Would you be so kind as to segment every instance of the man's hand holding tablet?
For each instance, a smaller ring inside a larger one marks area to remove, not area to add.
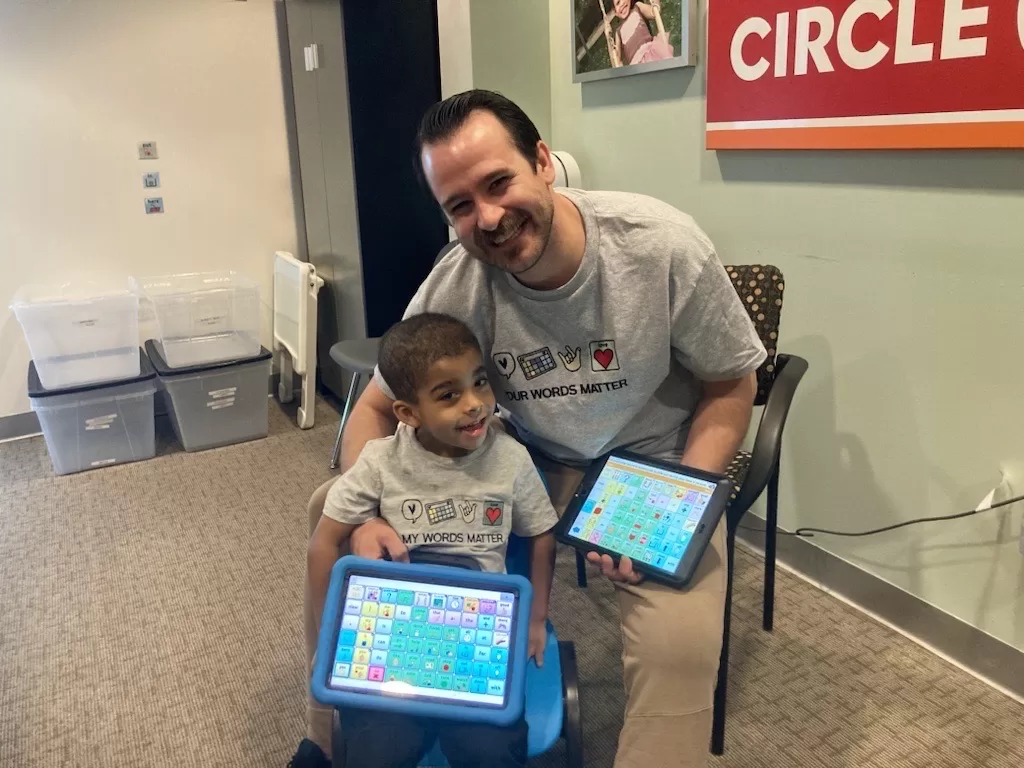
[[[616,560],[609,555],[596,552],[589,552],[586,556],[587,561],[600,568],[603,575],[614,582],[633,584],[640,584],[645,578],[643,574],[633,569],[632,562],[628,556],[622,556]]]
[[[556,528],[556,538],[586,553],[588,561],[598,566],[606,577],[615,582],[636,585],[648,577],[675,587],[685,587],[692,578],[729,501],[733,484],[724,476],[623,451],[615,451],[591,465]]]

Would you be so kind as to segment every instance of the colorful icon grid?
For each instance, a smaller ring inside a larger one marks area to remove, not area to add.
[[[387,684],[402,683],[412,688],[413,694],[469,701],[503,702],[509,671],[515,601],[513,594],[450,588],[435,585],[353,576],[349,581],[330,684],[338,688],[387,689]]]
[[[676,571],[714,491],[714,485],[707,482],[707,490],[683,483],[668,476],[660,477],[648,472],[639,473],[630,463],[609,460],[583,505],[570,530],[573,536],[671,573]]]

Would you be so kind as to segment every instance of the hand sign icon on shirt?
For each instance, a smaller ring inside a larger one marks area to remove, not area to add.
[[[564,352],[558,352],[558,355],[563,365],[567,371],[575,372],[580,369],[582,362],[581,348],[579,346],[574,350],[567,345]]]
[[[474,522],[477,505],[475,502],[465,501],[459,504],[459,510],[465,523],[469,523]]]

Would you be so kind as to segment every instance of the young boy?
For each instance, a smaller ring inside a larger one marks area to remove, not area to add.
[[[495,403],[478,342],[467,326],[448,315],[421,314],[398,323],[382,339],[378,359],[379,370],[395,394],[394,412],[400,423],[395,436],[367,442],[354,466],[333,484],[307,553],[316,620],[319,625],[332,567],[355,527],[379,514],[401,534],[409,550],[424,548],[473,558],[485,572],[503,572],[509,533],[530,538],[533,599],[529,631],[529,655],[542,663],[555,548],[551,529],[558,519],[527,450],[493,423]],[[335,745],[336,768],[415,767],[437,737],[452,768],[526,766],[526,724],[522,721],[509,728],[421,719],[386,713],[348,709],[341,711],[343,745]]]

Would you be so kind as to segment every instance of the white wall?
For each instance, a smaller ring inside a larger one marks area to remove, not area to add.
[[[8,0],[0,6],[0,255],[0,416],[28,411],[24,374],[30,357],[17,322],[5,306],[20,284],[69,279],[77,275],[129,275],[232,268],[260,279],[264,294],[264,343],[269,342],[273,251],[298,248],[274,1],[169,0]],[[167,213],[155,216],[144,215],[142,172],[158,169]],[[137,142],[157,140],[161,159],[144,162],[137,160]]]
[[[1017,494],[1024,493],[1024,411],[1021,398],[1024,358],[1017,349],[1024,321],[1024,152],[781,152],[715,153],[704,151],[704,70],[698,67],[574,85],[571,70],[570,2],[549,1],[552,145],[575,155],[588,188],[634,191],[655,195],[693,214],[710,234],[726,263],[775,263],[785,272],[787,287],[779,349],[807,357],[811,368],[799,391],[786,434],[781,494],[781,524],[788,529],[811,526],[856,530],[973,508],[1005,469]],[[919,526],[864,539],[817,537],[813,542],[1016,647],[1024,650],[1024,558],[1018,551],[1023,505],[952,523]],[[474,69],[484,54],[519,44],[497,28],[473,24]]]
[[[437,0],[439,59],[441,78],[441,93],[443,99],[473,88],[473,68],[470,0]]]

